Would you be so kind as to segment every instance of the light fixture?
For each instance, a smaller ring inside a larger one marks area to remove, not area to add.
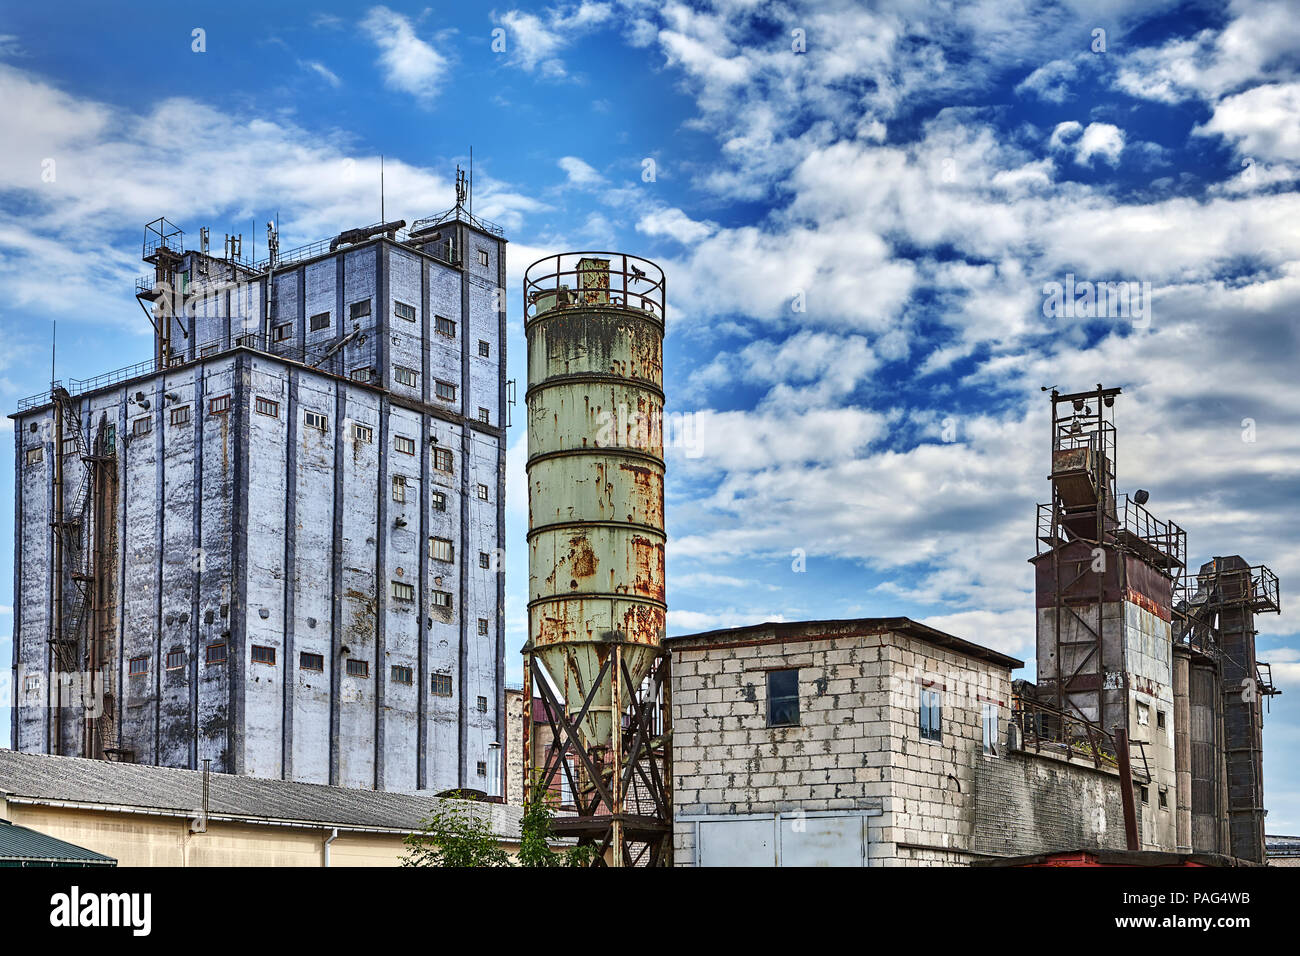
[[[1133,500],[1139,505],[1145,505],[1149,499],[1149,492],[1143,489],[1139,489],[1134,493]]]

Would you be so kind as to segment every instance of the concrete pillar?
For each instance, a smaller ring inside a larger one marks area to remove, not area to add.
[[[1175,762],[1176,822],[1176,846],[1178,852],[1192,852],[1191,819],[1191,794],[1192,784],[1190,730],[1190,692],[1189,688],[1190,652],[1186,647],[1174,646],[1173,671]]]

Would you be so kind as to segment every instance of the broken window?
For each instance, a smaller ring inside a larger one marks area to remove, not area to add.
[[[800,722],[797,669],[769,670],[767,675],[768,727],[798,726]]]
[[[274,327],[274,341],[281,342],[289,340],[292,336],[293,332],[291,323],[286,323]]]
[[[368,367],[361,367],[353,370],[350,374],[351,380],[362,383],[367,383],[371,381],[371,369]]]
[[[922,687],[920,693],[920,713],[919,717],[920,735],[923,740],[942,741],[942,713],[941,690],[935,687]]]
[[[431,495],[431,502],[433,510],[446,512],[446,496],[444,492],[434,491]]]
[[[490,343],[485,340],[478,340],[478,355],[481,357],[490,357]]]
[[[488,704],[486,696],[479,696],[477,699],[477,708],[480,713],[487,713],[488,709]]]
[[[355,442],[365,443],[369,443],[373,442],[373,428],[369,426],[357,423],[353,423],[353,438]]]
[[[483,552],[479,552],[479,567],[483,569],[491,569],[491,556],[487,553]]]

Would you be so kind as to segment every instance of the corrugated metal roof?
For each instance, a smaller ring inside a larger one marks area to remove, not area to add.
[[[117,861],[113,858],[58,839],[23,826],[16,825],[0,819],[0,862],[115,866]]]
[[[203,773],[196,771],[0,750],[0,795],[44,802],[61,802],[194,815],[201,806]],[[209,816],[294,823],[416,831],[434,807],[450,801],[430,794],[382,792],[214,773],[210,775]],[[518,840],[523,809],[503,804],[476,803],[474,809],[489,816],[493,833],[504,840]]]

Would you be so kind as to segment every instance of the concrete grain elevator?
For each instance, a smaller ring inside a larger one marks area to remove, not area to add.
[[[533,754],[533,733],[548,743],[542,765],[528,767],[532,798],[538,799],[562,773],[578,815],[554,820],[555,831],[594,848],[596,865],[662,865],[667,863],[670,789],[667,659],[661,643],[666,629],[662,353],[666,280],[660,268],[645,259],[614,253],[569,253],[546,257],[529,267],[524,278],[525,329],[528,347],[529,639],[525,647],[525,700],[542,697],[546,724],[535,723],[526,707],[524,754]]]

